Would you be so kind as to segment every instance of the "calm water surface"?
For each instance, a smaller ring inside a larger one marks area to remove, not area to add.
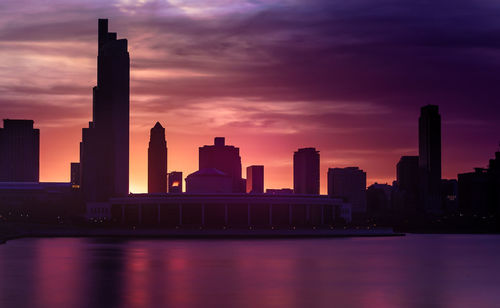
[[[75,238],[14,240],[0,246],[0,307],[399,307],[500,307],[500,235],[409,235],[405,237],[379,238],[272,240],[129,240],[125,241]]]

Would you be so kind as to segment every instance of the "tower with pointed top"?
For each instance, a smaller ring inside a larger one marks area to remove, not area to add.
[[[150,132],[150,138],[148,150],[148,193],[167,193],[167,146],[165,136],[165,130],[161,124],[157,122]]]
[[[97,86],[93,87],[93,118],[88,127],[83,129],[80,150],[81,184],[83,195],[86,201],[106,201],[112,197],[126,196],[129,192],[129,97],[130,63],[126,39],[117,39],[116,33],[108,32],[108,19],[98,19],[98,26]]]

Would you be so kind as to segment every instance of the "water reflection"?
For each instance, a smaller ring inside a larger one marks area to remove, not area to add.
[[[141,240],[125,241],[94,239],[27,239],[12,241],[0,247],[0,307],[204,307],[208,306],[253,307],[447,307],[495,306],[500,300],[497,289],[500,284],[500,263],[496,261],[500,251],[500,236],[477,235],[473,236],[409,236],[402,238],[291,240],[198,241],[194,240]]]

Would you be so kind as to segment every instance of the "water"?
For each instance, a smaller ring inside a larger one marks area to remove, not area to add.
[[[275,240],[131,240],[127,241],[77,238],[33,239],[14,240],[0,246],[0,307],[334,307],[500,307],[500,235],[409,235],[405,237],[377,238]]]

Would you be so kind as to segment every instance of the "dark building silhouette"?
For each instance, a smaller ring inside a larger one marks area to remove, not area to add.
[[[437,214],[441,213],[441,195],[440,191],[441,183],[441,118],[439,112],[438,106],[432,105],[428,105],[421,108],[421,112],[419,120],[419,168],[420,196],[421,194],[420,202],[422,203],[424,212],[430,214]]]
[[[295,152],[294,153],[293,161],[294,183],[294,194],[305,194],[318,195],[320,188],[320,176],[319,172],[320,166],[320,157],[319,152],[314,148],[302,148]]]
[[[344,168],[328,168],[328,195],[333,198],[341,198],[350,203],[352,207],[353,216],[358,216],[366,213],[366,173],[357,167],[348,167]]]
[[[441,184],[442,204],[442,208],[445,214],[450,214],[455,213],[458,209],[458,198],[457,200],[458,192],[458,184],[457,180],[453,179],[442,179]]]
[[[39,182],[39,129],[33,129],[34,120],[19,120],[3,119],[4,127],[0,129],[0,182]]]
[[[393,186],[386,184],[373,183],[366,190],[366,195],[367,213],[371,218],[375,218],[381,221],[387,222],[391,212],[392,208],[392,204]]]
[[[417,210],[419,202],[419,156],[402,156],[396,167],[396,174],[397,176],[394,203],[395,210],[406,216],[414,215]]]
[[[260,165],[255,165],[247,167],[246,191],[248,193],[260,194],[264,193],[264,166]]]
[[[495,152],[495,159],[490,159],[488,168],[475,168],[475,172],[458,174],[458,205],[460,213],[468,215],[478,215],[482,216],[497,215],[497,218],[500,217],[500,152]]]
[[[72,188],[76,189],[80,188],[80,172],[81,166],[80,168],[80,163],[76,162],[72,162],[70,166],[71,175],[70,176],[70,180]]]
[[[168,174],[168,193],[182,193],[183,189],[183,182],[182,172],[173,171]]]
[[[167,193],[167,146],[165,138],[165,130],[159,122],[157,122],[150,132],[150,138],[148,150],[148,193]]]
[[[228,176],[232,178],[232,192],[239,193],[245,192],[244,180],[242,178],[242,173],[241,158],[239,152],[239,148],[232,146],[225,145],[225,137],[216,137],[214,140],[214,145],[206,145],[199,148],[199,170],[206,169],[216,169],[224,173]]]
[[[130,63],[126,39],[117,39],[116,33],[108,32],[108,19],[99,19],[98,28],[97,86],[93,88],[93,119],[88,128],[84,128],[82,132],[82,141],[80,146],[81,184],[85,201],[107,201],[110,197],[125,196],[129,193],[129,79]]]
[[[197,171],[191,174],[186,177],[186,193],[215,193],[219,194],[224,193],[233,193],[233,178],[226,173],[214,168],[205,168]]]

